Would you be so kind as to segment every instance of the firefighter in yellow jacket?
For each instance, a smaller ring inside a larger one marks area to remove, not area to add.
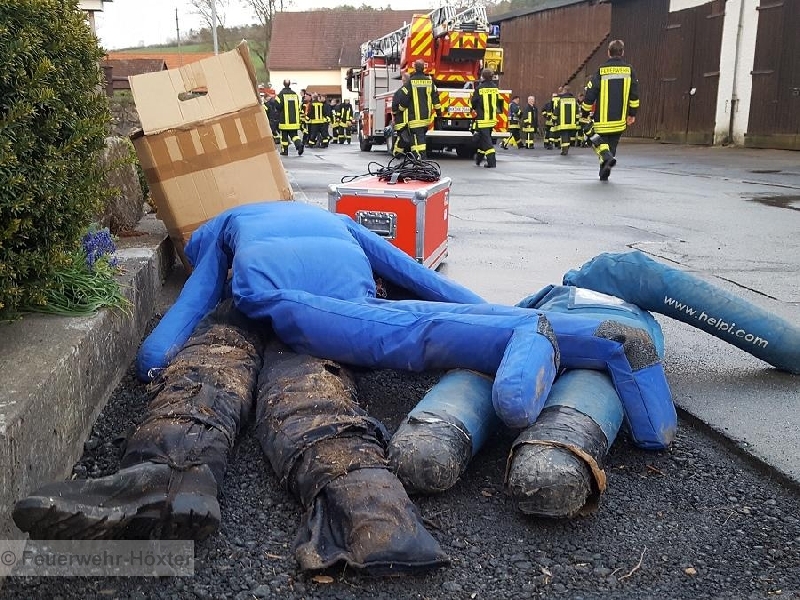
[[[476,115],[475,122],[475,130],[478,147],[475,160],[476,165],[480,165],[485,158],[487,168],[496,168],[496,152],[492,142],[492,132],[497,123],[497,115],[503,112],[504,102],[500,95],[497,83],[494,79],[494,74],[491,68],[484,68],[481,73],[481,81],[474,91],[471,100],[472,108]]]
[[[535,145],[535,135],[539,129],[539,113],[538,108],[535,103],[535,96],[532,95],[527,97],[527,103],[521,111],[521,118],[522,148],[529,149],[534,149]]]
[[[587,83],[581,108],[582,114],[582,125],[600,160],[600,168],[599,177],[601,181],[607,181],[612,168],[616,163],[616,149],[620,138],[626,127],[633,124],[640,105],[638,90],[638,80],[632,66],[624,61],[624,41],[614,40],[608,44],[608,60],[604,63]]]
[[[509,107],[508,128],[510,136],[501,142],[501,147],[507,149],[512,146],[516,148],[520,148],[521,138],[521,116],[520,97],[516,94],[511,100]]]
[[[408,110],[401,107],[400,102],[404,94],[403,89],[410,81],[410,74],[404,71],[401,76],[401,87],[397,89],[393,95],[392,105],[393,127],[394,144],[392,148],[392,155],[398,157],[410,152],[412,140],[407,121]]]
[[[424,158],[426,154],[426,133],[436,114],[440,113],[441,109],[438,91],[431,77],[424,73],[425,62],[419,59],[414,62],[414,72],[407,83],[398,90],[399,95],[398,106],[400,110],[406,111],[407,125],[411,138],[410,152],[417,158]]]
[[[554,100],[553,113],[554,111],[552,132],[554,138],[560,146],[561,154],[566,156],[573,139],[578,129],[578,105],[575,97],[571,92],[569,86],[566,85],[562,87],[557,99]]]
[[[288,79],[283,81],[283,88],[276,96],[274,100],[278,113],[278,129],[281,135],[280,146],[282,155],[288,155],[288,149],[291,141],[294,145],[298,155],[302,155],[304,151],[304,147],[303,142],[300,136],[301,118],[301,100],[297,93],[292,90],[290,86],[290,82]]]
[[[307,107],[307,120],[309,132],[308,147],[316,147],[327,148],[330,140],[328,132],[328,128],[331,114],[329,105],[325,101],[324,96],[318,95],[313,95],[310,103]]]

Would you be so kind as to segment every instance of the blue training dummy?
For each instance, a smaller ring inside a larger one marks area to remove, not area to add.
[[[623,406],[609,376],[602,371],[582,368],[564,370],[559,374],[536,422],[522,432],[512,445],[506,475],[507,491],[523,512],[540,516],[569,517],[596,507],[605,488],[604,459],[623,422]],[[442,492],[452,487],[490,435],[502,426],[494,415],[490,390],[491,382],[473,372],[457,370],[447,373],[409,414],[390,441],[389,454],[392,465],[406,489],[418,493]],[[647,355],[654,349],[663,358],[664,342],[660,326],[648,312],[617,298],[583,288],[551,285],[521,301],[518,306],[544,311],[552,319],[556,313],[602,319],[605,328],[634,327],[650,342],[641,345]],[[634,378],[641,377],[642,371],[632,373]]]
[[[559,367],[607,370],[621,399],[634,441],[643,448],[665,448],[675,435],[676,417],[663,368],[652,341],[637,329],[599,319],[486,303],[476,294],[421,265],[382,238],[344,215],[337,215],[311,205],[294,202],[267,202],[236,207],[210,220],[192,235],[185,252],[194,269],[177,301],[143,344],[137,358],[138,375],[145,380],[169,363],[200,321],[222,298],[230,268],[233,302],[247,317],[269,323],[281,341],[296,352],[364,367],[413,370],[466,368],[493,376],[492,401],[499,417],[509,427],[522,428],[534,423],[549,393]],[[410,291],[422,300],[389,301],[376,298],[375,275]]]
[[[565,273],[563,281],[564,285],[579,286],[615,296],[649,311],[660,313],[698,328],[733,345],[783,371],[800,375],[800,327],[766,311],[741,298],[690,273],[656,261],[638,250],[622,253],[602,253],[577,269]]]

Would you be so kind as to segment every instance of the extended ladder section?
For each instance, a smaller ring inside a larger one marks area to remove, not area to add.
[[[452,31],[474,32],[491,32],[485,7],[481,6],[472,7],[459,12],[453,6],[445,6],[434,9],[425,15],[430,19],[435,38]],[[403,26],[379,38],[363,43],[360,48],[362,64],[366,64],[367,59],[374,57],[383,57],[390,61],[399,59],[403,42],[410,32],[411,24],[404,24]]]
[[[490,33],[491,29],[485,7],[483,6],[474,6],[456,14],[455,9],[451,9],[451,14],[442,16],[442,19],[438,22],[432,19],[435,37],[454,31],[469,32],[483,32]]]

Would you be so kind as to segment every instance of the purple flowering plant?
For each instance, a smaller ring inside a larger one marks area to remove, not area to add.
[[[118,259],[115,255],[116,243],[108,228],[98,228],[92,225],[81,239],[79,247],[67,256],[64,265],[56,270],[52,285],[45,291],[45,304],[24,307],[25,310],[70,316],[89,316],[104,307],[126,311],[130,311],[130,302],[122,292],[117,276],[121,272]]]

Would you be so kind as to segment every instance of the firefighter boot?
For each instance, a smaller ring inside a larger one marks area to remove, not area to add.
[[[485,168],[496,168],[497,164],[496,159],[496,153],[492,148],[492,151],[486,155],[486,161]]]
[[[97,479],[74,480],[47,485],[16,504],[12,515],[18,527],[35,539],[202,539],[215,532],[221,518],[217,495],[227,463],[227,458],[240,426],[251,408],[263,344],[254,332],[258,330],[226,301],[203,321],[172,362],[153,383],[155,393],[144,421],[130,437],[118,473]]]
[[[485,156],[484,152],[481,150],[477,150],[475,156],[475,162],[476,166],[480,166]]]
[[[602,181],[607,181],[610,175],[612,169],[616,164],[616,159],[609,150],[602,150],[600,154],[601,164],[599,174],[599,179]]]
[[[339,563],[377,575],[435,568],[449,562],[438,543],[425,528],[420,515],[395,474],[389,469],[386,454],[388,434],[381,423],[368,415],[354,400],[355,384],[347,369],[332,361],[293,353],[276,343],[268,348],[258,383],[255,435],[277,476],[305,509],[294,546],[295,556],[302,570],[325,569]]]
[[[299,138],[294,141],[294,143],[298,156],[302,155],[304,151],[304,146],[301,140]]]

